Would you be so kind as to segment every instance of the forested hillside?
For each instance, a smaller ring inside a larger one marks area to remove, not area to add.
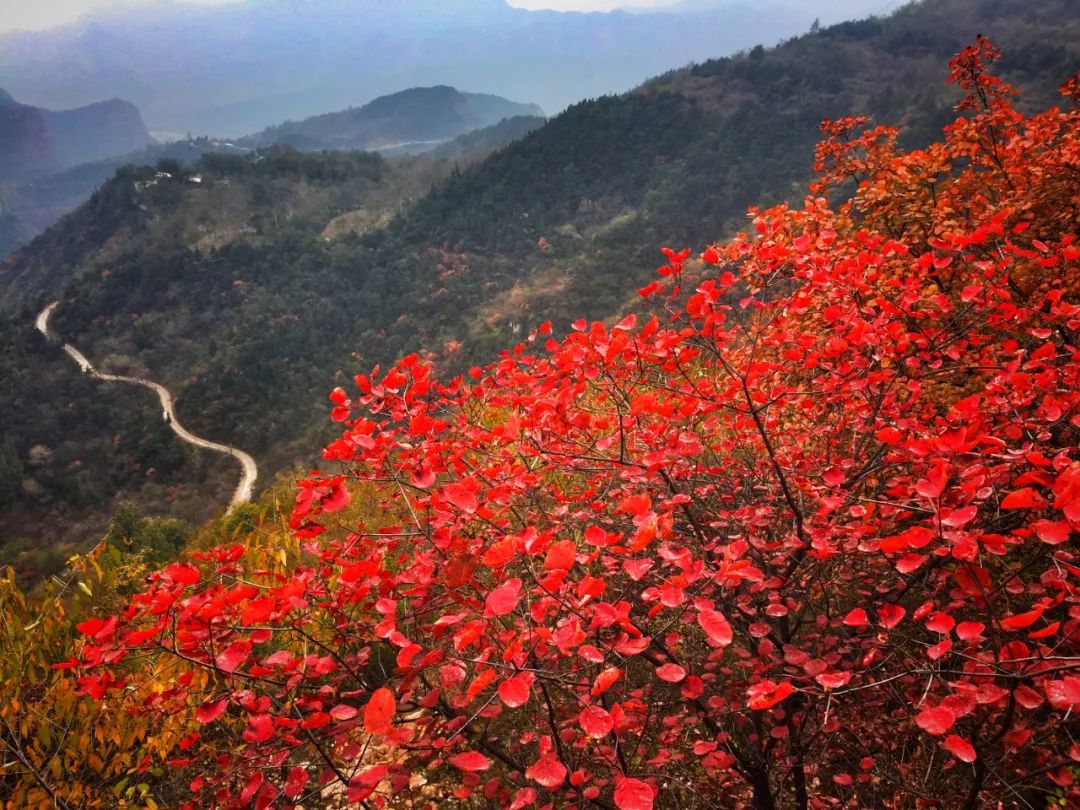
[[[414,351],[435,358],[444,370],[459,370],[492,355],[547,319],[561,332],[576,317],[606,318],[628,306],[632,290],[652,277],[661,244],[694,245],[743,227],[745,208],[803,196],[821,119],[863,112],[900,127],[905,145],[924,143],[951,116],[960,92],[943,82],[947,59],[980,31],[991,34],[1007,54],[1001,71],[1025,91],[1025,105],[1051,104],[1055,89],[1080,63],[1080,8],[1065,0],[942,0],[907,6],[889,18],[824,28],[775,48],[707,62],[657,78],[632,93],[580,103],[474,167],[463,167],[393,218],[402,191],[395,181],[389,208],[380,201],[379,163],[315,154],[279,174],[254,158],[227,163],[203,162],[203,184],[196,187],[179,176],[133,197],[137,175],[120,176],[81,210],[0,267],[0,294],[11,317],[28,328],[35,310],[48,299],[60,299],[55,328],[107,368],[137,370],[168,384],[179,396],[179,414],[197,433],[245,448],[272,470],[310,459],[308,447],[325,434],[323,391],[360,370]],[[246,200],[235,218],[228,213],[238,185]],[[371,184],[375,202],[366,202],[356,183]]]
[[[170,275],[197,256],[221,256],[203,267],[213,273],[234,255],[226,248],[236,242],[255,255],[293,238],[306,247],[324,226],[328,233],[353,233],[384,226],[405,202],[451,171],[454,165],[433,157],[388,161],[366,152],[305,155],[286,149],[272,149],[246,157],[210,153],[190,164],[166,158],[155,167],[124,167],[81,208],[34,244],[40,272],[7,277],[19,268],[17,257],[0,264],[4,303],[0,319],[0,377],[0,509],[4,515],[0,557],[29,579],[57,570],[80,542],[100,537],[117,505],[129,498],[148,514],[182,519],[194,526],[226,503],[218,494],[235,470],[214,454],[198,453],[178,442],[161,420],[160,407],[152,394],[115,388],[86,378],[56,344],[47,343],[32,327],[35,304],[77,287],[85,290],[87,306],[115,313],[92,338],[61,327],[61,333],[108,369],[141,372],[154,367],[149,356],[193,358],[191,322],[176,322],[168,345],[154,346],[138,335],[181,310],[193,314],[191,278]],[[132,352],[108,337],[130,329],[138,347]],[[314,268],[294,280],[296,295],[319,274]],[[175,367],[181,380],[198,373],[198,366]],[[259,292],[238,279],[234,288],[239,296]],[[270,340],[280,324],[265,323]],[[229,339],[214,327],[212,340]]]
[[[102,159],[78,164],[62,171],[36,178],[31,182],[0,183],[0,259],[22,247],[64,216],[86,202],[94,191],[116,174],[121,167],[129,165],[155,165],[159,160],[168,159],[191,163],[207,152],[213,151],[228,154],[241,154],[247,151],[222,140],[201,137],[160,144],[156,144],[134,152],[126,152]]]

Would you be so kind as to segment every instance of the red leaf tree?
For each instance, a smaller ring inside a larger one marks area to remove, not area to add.
[[[120,659],[135,650],[211,673],[205,691],[166,693],[154,711],[196,706],[204,736],[187,751],[199,806],[311,806],[343,799],[373,805],[472,802],[482,806],[730,807],[1041,807],[1052,794],[1077,800],[1075,717],[1080,708],[1080,570],[1074,544],[1080,524],[1080,244],[1080,116],[1056,109],[1026,118],[1012,107],[1010,89],[985,71],[994,49],[982,39],[953,60],[953,78],[967,94],[943,141],[913,153],[897,150],[897,131],[855,119],[825,123],[813,191],[802,207],[754,212],[752,230],[696,258],[669,250],[659,281],[642,290],[657,314],[611,325],[579,322],[562,341],[544,327],[489,367],[443,385],[413,356],[331,395],[344,432],[323,454],[335,472],[301,482],[292,526],[305,545],[300,562],[284,571],[248,570],[237,548],[209,552],[201,577],[182,564],[164,570],[116,622],[88,637],[83,656],[85,690],[108,691]],[[358,517],[349,492],[382,502]],[[1080,82],[1063,88],[1075,102]]]

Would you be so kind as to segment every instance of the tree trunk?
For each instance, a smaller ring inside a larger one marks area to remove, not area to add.
[[[768,772],[764,769],[754,770],[752,777],[753,799],[753,806],[754,810],[776,810],[776,806],[768,776]]]

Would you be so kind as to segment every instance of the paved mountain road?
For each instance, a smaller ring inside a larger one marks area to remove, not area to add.
[[[198,447],[228,455],[236,459],[242,467],[242,475],[230,502],[229,512],[238,505],[251,500],[255,480],[258,474],[256,462],[251,455],[239,449],[204,439],[188,431],[176,418],[172,394],[163,386],[148,379],[111,374],[100,371],[77,349],[71,343],[64,343],[63,349],[83,371],[100,380],[138,385],[153,390],[161,401],[163,418],[178,437],[183,441]],[[48,328],[49,319],[59,302],[52,302],[38,314],[35,322],[36,328],[47,338],[51,337]]]

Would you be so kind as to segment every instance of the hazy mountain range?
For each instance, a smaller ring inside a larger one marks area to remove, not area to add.
[[[762,43],[767,45],[806,31],[819,15],[823,22],[883,9],[890,0],[842,0],[810,4],[782,0],[760,3],[693,3],[677,9],[603,13],[530,12],[512,7],[502,0],[318,0],[251,0],[219,7],[191,6],[169,2],[94,14],[73,24],[41,32],[16,32],[0,37],[0,84],[21,99],[46,107],[70,107],[105,98],[123,98],[139,106],[152,131],[240,136],[289,119],[296,120],[412,87],[443,84],[532,101],[551,114],[580,99],[626,90],[653,74]]]
[[[325,114],[297,122],[287,122],[233,142],[213,137],[186,138],[166,143],[153,143],[134,105],[115,101],[58,113],[18,104],[0,90],[0,258],[21,246],[87,199],[98,186],[126,164],[153,165],[164,159],[192,163],[207,152],[242,154],[256,147],[282,144],[306,151],[330,149],[371,149],[387,155],[417,154],[442,147],[447,158],[502,146],[543,123],[543,112],[537,105],[513,102],[497,96],[460,92],[452,87],[415,88],[375,99],[363,107]],[[472,133],[470,141],[457,143],[455,138]]]
[[[544,117],[544,111],[535,104],[518,103],[490,94],[465,93],[441,84],[434,87],[416,88],[380,97],[361,107],[316,116],[297,122],[286,122],[242,139],[237,143],[251,147],[285,143],[301,150],[356,149],[381,150],[412,147],[411,151],[421,152],[465,133],[493,125],[504,119],[521,116]]]
[[[55,111],[20,103],[9,93],[0,88],[0,180],[24,179],[60,170],[73,165],[139,149],[152,142],[137,108],[127,101],[112,100],[95,103],[73,109]]]

